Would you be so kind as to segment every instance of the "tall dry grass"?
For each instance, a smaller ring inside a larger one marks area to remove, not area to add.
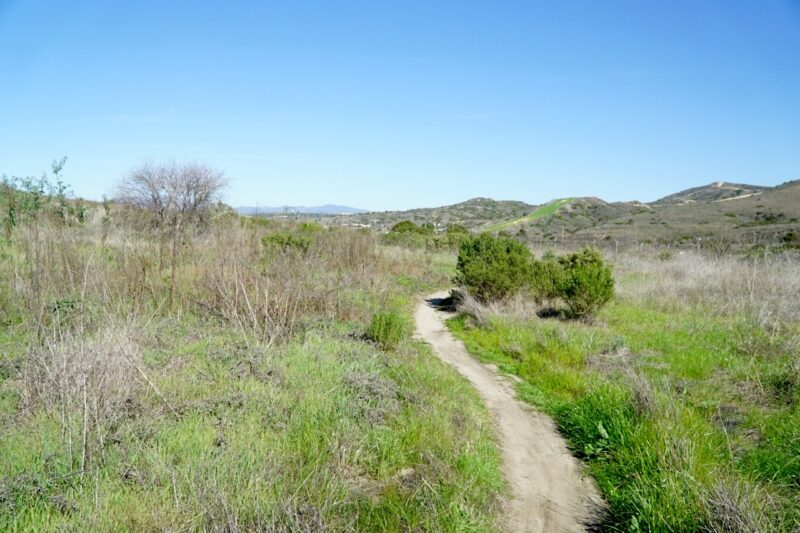
[[[223,319],[238,329],[250,331],[265,340],[289,335],[298,323],[310,317],[345,320],[363,318],[364,302],[359,300],[366,291],[379,292],[387,286],[388,277],[405,265],[412,269],[417,258],[408,257],[398,266],[397,257],[386,257],[372,232],[342,229],[331,231],[317,228],[309,237],[311,244],[306,250],[269,250],[262,242],[264,236],[277,231],[298,233],[301,227],[291,224],[268,224],[223,214],[207,225],[188,231],[178,250],[178,267],[174,275],[164,259],[165,248],[147,222],[147,214],[124,208],[114,213],[113,225],[92,223],[69,227],[43,221],[17,228],[11,240],[8,282],[2,298],[21,304],[28,322],[42,334],[57,321],[60,328],[78,316],[84,329],[103,316],[148,316],[153,313],[174,315],[197,314]],[[88,220],[97,219],[96,213],[89,213]]]
[[[775,255],[755,257],[713,256],[687,251],[661,259],[655,254],[620,254],[614,259],[615,273],[618,280],[617,290],[620,297],[639,302],[677,308],[703,308],[722,315],[744,315],[754,320],[764,328],[775,329],[800,321],[800,262],[796,257],[788,255]]]
[[[260,239],[268,233],[241,223],[218,227],[197,246],[203,252],[192,271],[194,279],[191,302],[215,316],[222,318],[241,330],[253,332],[261,339],[270,341],[291,334],[300,322],[311,319],[348,320],[360,317],[364,307],[357,299],[357,290],[379,288],[386,283],[386,262],[380,253],[374,235],[366,232],[343,230],[332,232],[324,231],[312,236],[309,249],[268,250]]]

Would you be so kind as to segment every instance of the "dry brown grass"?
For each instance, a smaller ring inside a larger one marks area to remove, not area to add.
[[[84,473],[94,450],[103,448],[109,433],[116,423],[126,415],[127,408],[142,385],[150,382],[142,370],[142,354],[135,340],[134,325],[109,324],[91,336],[85,336],[79,332],[55,332],[40,344],[31,346],[26,355],[21,375],[23,404],[30,413],[42,408],[60,421],[67,455],[74,462],[73,467]]]
[[[737,479],[720,478],[707,498],[707,505],[709,512],[709,533],[755,533],[774,530],[769,519],[775,505],[769,493],[760,486]]]
[[[723,315],[744,315],[757,321],[762,327],[775,329],[800,320],[800,261],[793,257],[786,255],[741,258],[733,256],[714,257],[687,251],[662,260],[651,254],[620,254],[614,258],[619,296],[640,302],[676,308],[704,308]]]
[[[172,253],[159,243],[158,235],[147,223],[147,215],[127,207],[112,211],[113,226],[89,223],[81,227],[60,227],[52,223],[20,226],[11,239],[16,248],[8,272],[9,282],[2,289],[2,299],[23,303],[24,310],[42,336],[52,327],[64,328],[74,316],[80,316],[81,327],[91,331],[93,322],[105,316],[145,316],[167,312],[178,318],[192,313],[217,317],[239,329],[255,332],[260,339],[277,339],[288,336],[298,324],[314,319],[351,320],[364,318],[364,294],[386,292],[393,276],[428,268],[419,264],[422,254],[382,250],[373,232],[347,229],[327,230],[316,228],[307,235],[311,243],[307,250],[286,250],[270,254],[261,241],[264,236],[278,231],[298,234],[304,230],[294,224],[267,224],[222,214],[208,224],[188,230],[179,248],[175,274],[164,253]],[[98,218],[98,213],[88,213],[89,221]]]

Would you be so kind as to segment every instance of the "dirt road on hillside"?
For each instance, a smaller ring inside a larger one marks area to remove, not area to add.
[[[417,335],[430,344],[441,359],[454,367],[472,383],[479,392],[494,418],[502,451],[504,474],[510,486],[512,497],[506,508],[507,516],[507,530],[511,532],[565,532],[584,531],[602,502],[592,480],[583,474],[583,467],[568,451],[565,442],[557,432],[551,419],[516,399],[514,391],[507,379],[498,375],[492,368],[482,364],[468,354],[462,342],[454,338],[442,322],[451,315],[435,308],[448,294],[434,294],[418,306],[415,313]]]

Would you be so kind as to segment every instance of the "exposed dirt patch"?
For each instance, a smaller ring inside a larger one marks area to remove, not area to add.
[[[417,334],[432,345],[435,353],[444,361],[453,366],[472,383],[479,392],[495,420],[502,450],[504,474],[510,485],[512,497],[507,506],[507,530],[517,532],[543,532],[584,531],[602,507],[603,502],[591,478],[584,474],[582,464],[569,453],[565,442],[557,432],[552,420],[516,399],[512,386],[508,381],[470,356],[463,344],[452,336],[442,321],[449,315],[434,308],[437,303],[447,298],[447,294],[435,294],[418,306],[415,315]]]

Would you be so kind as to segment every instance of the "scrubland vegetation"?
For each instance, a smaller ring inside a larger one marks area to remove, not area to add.
[[[534,298],[525,289],[496,302],[462,297],[459,316],[449,324],[475,356],[523,379],[516,388],[522,398],[553,417],[574,453],[585,460],[610,506],[597,527],[613,531],[792,531],[800,528],[800,261],[789,254],[761,256],[710,256],[689,252],[677,253],[640,249],[609,256],[616,282],[616,296],[591,319],[569,319],[565,298]]]
[[[420,296],[459,282],[459,316],[449,324],[476,357],[518,377],[518,396],[553,417],[575,454],[585,460],[609,505],[596,527],[611,531],[787,531],[800,529],[800,266],[791,249],[779,254],[713,255],[642,247],[605,255],[596,249],[534,252],[513,237],[472,236],[464,226],[399,223],[382,236],[368,229],[329,228],[316,223],[242,218],[215,200],[222,176],[202,166],[142,167],[126,178],[117,200],[95,204],[72,200],[60,178],[61,161],[49,179],[8,181],[1,189],[3,231],[0,252],[0,530],[192,530],[247,531],[389,530],[494,531],[501,520],[504,487],[492,426],[476,393],[412,336],[410,309]]]
[[[83,204],[71,199],[57,177],[8,183],[2,189],[4,232],[0,247],[0,530],[124,530],[300,531],[337,530],[494,530],[503,483],[488,417],[475,392],[410,335],[411,296],[448,285],[452,270],[452,256],[381,245],[373,232],[241,218],[213,200],[221,176],[202,168],[210,194],[200,199],[186,175],[199,175],[191,166],[142,167],[125,182],[123,203]]]
[[[613,295],[614,281],[609,267],[605,263],[600,252],[593,248],[585,248],[579,251],[558,256],[549,252],[540,259],[535,259],[525,245],[509,237],[495,237],[486,233],[462,242],[456,266],[458,273],[454,280],[466,287],[481,302],[501,300],[515,295],[523,291],[525,295],[537,302],[559,299],[566,304],[566,312],[573,317],[587,317],[609,301]]]

